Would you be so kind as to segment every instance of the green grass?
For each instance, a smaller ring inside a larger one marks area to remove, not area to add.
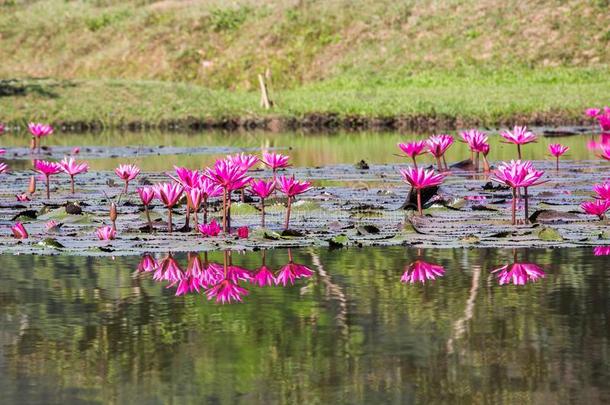
[[[5,95],[10,86],[0,82],[0,121],[16,122],[34,119],[57,121],[101,121],[110,125],[124,121],[143,121],[155,123],[165,119],[210,118],[271,114],[283,117],[297,117],[311,112],[334,113],[342,115],[444,115],[493,124],[517,116],[553,111],[573,120],[586,106],[608,104],[610,97],[610,18],[605,0],[539,0],[535,1],[447,0],[443,1],[339,0],[330,1],[238,0],[230,3],[216,0],[173,1],[119,0],[74,1],[54,0],[35,1],[15,0],[0,3],[0,78],[25,80],[29,87],[25,95]],[[272,97],[278,106],[271,113],[258,109],[257,75],[267,69],[271,72]]]
[[[258,93],[252,92],[211,89],[194,84],[153,81],[114,80],[27,80],[10,83],[13,89],[23,88],[24,94],[0,98],[0,120],[15,123],[23,123],[30,120],[56,121],[98,121],[110,126],[133,121],[157,124],[164,120],[177,120],[192,117],[198,119],[254,116],[300,117],[312,112],[337,114],[341,116],[446,116],[493,125],[513,119],[533,116],[540,113],[551,113],[563,116],[565,122],[578,121],[585,107],[607,103],[610,92],[610,78],[605,71],[586,69],[555,69],[551,70],[522,70],[518,72],[458,72],[434,71],[419,75],[388,77],[384,80],[372,80],[367,77],[341,75],[334,79],[305,85],[294,89],[276,90],[271,95],[278,105],[271,111],[260,110]]]

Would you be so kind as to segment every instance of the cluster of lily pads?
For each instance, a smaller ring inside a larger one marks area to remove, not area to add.
[[[265,227],[265,200],[278,191],[286,197],[286,213],[283,228],[289,230],[292,203],[296,197],[310,190],[312,186],[310,182],[296,180],[294,176],[278,175],[278,171],[289,167],[290,156],[272,152],[263,152],[261,157],[251,154],[239,153],[217,160],[213,165],[202,170],[175,166],[175,173],[167,173],[167,181],[136,189],[147,218],[147,232],[156,231],[150,216],[149,207],[156,198],[167,210],[167,233],[174,231],[173,209],[181,201],[187,202],[183,230],[190,230],[191,217],[195,228],[205,237],[215,237],[222,232],[226,235],[231,234],[231,207],[235,194],[244,200],[246,192],[260,201],[261,227]],[[537,135],[524,126],[516,126],[511,130],[500,131],[503,141],[517,146],[515,160],[500,163],[492,170],[488,157],[490,150],[487,134],[476,129],[462,131],[459,135],[461,141],[467,144],[470,151],[469,161],[477,173],[482,159],[483,172],[490,175],[491,180],[512,190],[512,224],[529,222],[528,203],[530,188],[544,183],[544,171],[536,169],[531,161],[523,160],[523,146],[537,141]],[[444,154],[455,142],[453,135],[437,134],[426,139],[397,144],[398,148],[412,161],[412,165],[400,170],[400,175],[416,194],[418,214],[423,217],[422,190],[438,187],[451,172]],[[75,193],[75,177],[89,170],[88,162],[75,160],[80,150],[75,148],[72,155],[58,162],[43,160],[34,160],[34,169],[45,181],[46,198],[50,199],[50,183],[52,176],[62,173],[69,177],[71,194]],[[597,120],[602,130],[601,141],[588,144],[601,158],[610,160],[610,107],[601,109],[589,109],[586,113]],[[584,212],[603,220],[610,209],[610,181],[594,185],[595,199],[581,203],[581,207]],[[121,164],[115,170],[116,176],[125,183],[121,195],[129,196],[129,184],[140,175],[140,169],[134,164]],[[109,209],[110,224],[96,230],[96,236],[101,240],[116,239],[118,211],[116,203],[112,202]],[[32,136],[31,149],[40,149],[42,139],[54,133],[50,124],[30,123],[28,127]],[[220,225],[215,218],[208,222],[208,203],[213,197],[222,200],[222,221]],[[550,144],[548,153],[556,159],[556,170],[559,171],[559,160],[570,148],[560,144]],[[27,192],[16,196],[19,201],[29,201],[36,194],[36,177],[31,175]],[[272,170],[272,178],[253,178],[251,169],[260,163]],[[418,165],[417,157],[429,152],[436,160],[436,170]],[[28,233],[22,223],[17,222],[12,227],[13,237],[21,239],[28,238]],[[523,221],[518,221],[516,211],[522,198],[524,214]],[[236,230],[239,238],[247,238],[250,232],[246,226]],[[7,163],[0,163],[0,174],[9,171]],[[47,224],[47,229],[53,228],[56,224],[51,221]],[[200,223],[199,213],[203,213],[203,219]],[[0,134],[5,129],[0,124]],[[0,154],[6,152],[0,148]]]

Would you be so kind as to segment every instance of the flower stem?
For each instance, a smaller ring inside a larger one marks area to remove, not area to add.
[[[417,191],[417,198],[418,212],[420,216],[423,216],[422,204],[421,197],[421,189],[418,188]]]
[[[145,205],[145,211],[148,223],[149,231],[152,232],[153,228],[151,219],[149,210],[148,205]]]
[[[172,233],[172,211],[171,207],[168,207],[168,233]]]
[[[556,159],[556,171],[559,171],[559,156],[557,156]]]
[[[522,159],[521,146],[520,144],[517,144],[518,158],[520,160]]]
[[[46,175],[46,190],[47,200],[50,199],[50,179],[49,175]]]
[[[71,177],[71,193],[74,194],[75,192],[74,176],[73,175],[69,176]]]
[[[512,225],[516,225],[516,192],[514,187],[512,190]]]
[[[264,198],[261,198],[261,227],[264,228],[265,228],[265,209]]]
[[[204,224],[207,224],[208,210],[207,196],[203,198],[203,202],[204,220]]]
[[[412,158],[415,170],[416,168],[417,170],[417,165],[415,156],[412,157]]]
[[[525,223],[529,222],[528,221],[529,213],[528,214],[529,209],[528,202],[528,187],[524,187],[524,213]]]
[[[443,171],[443,169],[441,165],[441,161],[440,157],[436,157],[436,159],[438,170],[439,172]]]
[[[292,199],[289,195],[288,197],[287,208],[285,224],[285,230],[288,230],[289,228],[289,223],[291,211],[291,203]]]
[[[227,231],[227,191],[225,188],[223,191],[223,231],[226,235]]]
[[[125,181],[124,194],[127,194],[128,193],[128,189],[129,181],[127,180]]]

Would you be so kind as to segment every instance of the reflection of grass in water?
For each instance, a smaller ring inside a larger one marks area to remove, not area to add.
[[[353,164],[363,159],[369,163],[409,163],[406,159],[396,155],[399,151],[395,143],[418,139],[423,139],[424,135],[367,132],[357,133],[315,134],[305,134],[297,132],[275,133],[258,132],[242,134],[235,133],[209,132],[193,134],[167,133],[160,132],[126,133],[103,132],[98,134],[56,134],[43,141],[49,145],[68,146],[77,145],[126,146],[143,145],[147,146],[170,145],[179,147],[223,146],[257,148],[261,146],[283,148],[282,152],[291,155],[294,166],[316,166],[340,163]],[[138,164],[146,171],[170,170],[175,165],[200,168],[212,163],[219,155],[206,155],[154,156],[138,158],[118,158],[94,159],[90,161],[92,168],[98,170],[115,168],[120,162],[131,161]],[[591,135],[554,138],[540,137],[538,142],[524,146],[524,158],[537,160],[550,159],[547,146],[551,143],[561,143],[571,147],[564,159],[579,160],[591,159],[595,157],[585,146]],[[491,153],[489,158],[493,161],[514,159],[516,155],[515,146],[499,142],[501,138],[494,133],[490,132]],[[453,162],[468,158],[469,153],[466,145],[457,140],[447,153],[448,161]],[[4,147],[25,146],[28,142],[28,136],[22,133],[6,135],[1,139]],[[426,164],[433,164],[434,160],[428,156],[424,156],[419,159]],[[457,137],[455,131],[450,133]]]

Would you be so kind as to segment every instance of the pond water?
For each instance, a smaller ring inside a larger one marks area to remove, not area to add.
[[[258,151],[264,148],[276,148],[290,154],[293,165],[298,167],[319,166],[342,163],[354,164],[362,159],[369,163],[405,163],[405,158],[399,156],[396,143],[419,139],[424,139],[425,135],[375,132],[344,132],[315,134],[298,132],[275,133],[265,132],[239,132],[170,133],[166,132],[118,133],[110,132],[75,134],[56,134],[43,140],[43,144],[57,148],[63,147],[68,153],[73,145],[81,147],[81,153],[85,156],[87,146],[99,147],[100,155],[90,161],[93,170],[109,170],[126,161],[137,164],[145,171],[158,171],[171,169],[173,165],[202,167],[210,164],[227,153],[243,150]],[[595,159],[594,155],[587,147],[587,141],[596,139],[597,134],[591,134],[562,137],[539,137],[539,141],[524,148],[524,158],[538,160],[550,159],[547,145],[558,142],[570,147],[570,151],[561,159],[584,160]],[[501,142],[501,138],[496,132],[490,130],[491,160],[511,160],[515,154],[515,147]],[[29,135],[25,133],[11,133],[0,138],[0,145],[5,148],[29,146]],[[447,152],[447,159],[452,162],[466,159],[469,155],[466,144],[457,141]],[[9,162],[14,169],[24,169],[32,167],[26,159]],[[207,153],[191,153],[187,148],[211,148]],[[433,164],[433,158],[423,155],[420,160]],[[171,154],[172,148],[183,148],[182,154]],[[29,157],[28,152],[24,149],[22,157]],[[61,160],[62,152],[53,156]],[[6,158],[11,160],[12,154],[8,153]]]
[[[137,271],[141,257],[0,256],[0,387],[3,403],[250,403],[567,403],[608,403],[610,399],[610,315],[608,256],[594,256],[592,249],[509,250],[487,249],[452,249],[422,250],[394,247],[339,250],[307,249],[241,253],[217,252],[199,256],[180,254],[164,259],[183,271],[193,270],[192,263],[237,266],[243,274],[255,274],[263,263],[280,279],[279,285],[260,287],[241,280],[243,302],[223,305],[207,300],[204,291],[177,295],[166,275]],[[502,273],[491,271],[514,263],[527,263],[530,277],[522,278],[524,285],[500,284]],[[400,280],[424,262],[437,265],[435,279],[411,284]],[[289,263],[306,266],[299,278],[281,277],[280,272]]]

